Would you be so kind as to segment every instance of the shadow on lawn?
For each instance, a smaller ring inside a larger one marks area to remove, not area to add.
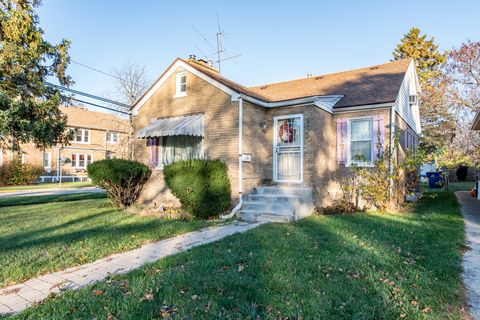
[[[325,319],[360,319],[399,318],[404,315],[408,318],[459,318],[463,292],[459,275],[460,259],[458,248],[463,236],[462,223],[458,221],[458,212],[449,212],[453,208],[438,205],[436,200],[426,199],[425,203],[417,204],[418,210],[431,210],[419,215],[384,215],[328,216],[316,217],[289,224],[267,224],[244,234],[238,234],[207,246],[198,247],[179,255],[166,258],[134,272],[77,292],[69,292],[61,299],[50,301],[36,309],[27,311],[21,318],[45,318],[49,319],[107,317],[108,313],[122,319],[149,319],[169,314],[175,308],[175,318],[262,318],[299,317]],[[452,194],[446,194],[444,201],[450,201]],[[95,292],[103,292],[99,297]]]

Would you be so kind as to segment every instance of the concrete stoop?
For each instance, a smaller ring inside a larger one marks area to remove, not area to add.
[[[262,186],[255,188],[254,192],[245,196],[243,204],[237,215],[240,220],[251,222],[287,222],[300,219],[311,214],[313,207],[313,192],[312,188],[284,186]]]

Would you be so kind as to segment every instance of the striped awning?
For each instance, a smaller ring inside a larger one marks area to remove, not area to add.
[[[142,138],[156,137],[169,136],[188,135],[193,136],[204,136],[204,114],[194,114],[196,115],[182,116],[177,117],[161,118],[156,120],[151,123],[146,127],[142,129],[137,133],[137,137]]]

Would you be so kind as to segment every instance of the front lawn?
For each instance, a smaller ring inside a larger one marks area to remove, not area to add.
[[[102,194],[63,195],[63,200],[81,197],[94,197],[94,199],[30,205],[20,205],[0,208],[0,287],[12,284],[42,274],[93,261],[113,253],[130,250],[138,247],[145,243],[170,237],[205,227],[212,223],[201,221],[187,221],[171,220],[127,214],[122,211],[112,208],[107,199],[98,199]],[[38,197],[17,197],[15,201],[31,201]]]
[[[107,198],[107,194],[104,192],[80,192],[82,193],[58,194],[51,195],[29,196],[18,196],[12,197],[0,198],[0,207],[17,206],[36,204],[50,203],[59,202],[65,202],[82,200],[91,199],[102,199]]]
[[[461,280],[461,252],[464,238],[463,223],[455,197],[452,192],[430,193],[411,209],[411,213],[399,214],[362,214],[354,216],[319,216],[288,224],[267,224],[243,234],[238,234],[217,242],[166,258],[135,271],[77,291],[70,291],[39,306],[28,310],[15,318],[22,319],[140,319],[171,318],[180,319],[301,319],[457,319],[466,318],[463,308],[464,296]]]
[[[95,186],[89,181],[84,181],[82,182],[62,182],[61,186],[57,183],[42,183],[30,185],[12,186],[8,186],[0,187],[0,192],[10,192],[20,190],[37,190],[42,189],[73,188],[77,188],[90,187]]]

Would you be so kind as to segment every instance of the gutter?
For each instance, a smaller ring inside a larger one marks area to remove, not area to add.
[[[243,97],[240,95],[238,99],[239,103],[239,120],[238,133],[239,137],[238,142],[238,170],[239,182],[238,189],[239,201],[238,203],[229,214],[220,216],[221,219],[229,219],[235,216],[238,211],[242,207],[243,201],[243,161],[242,157],[243,153]]]
[[[327,111],[328,112],[333,113],[333,107],[340,99],[344,97],[343,95],[335,95],[315,96],[297,99],[288,100],[276,102],[266,102],[252,97],[247,95],[241,94],[238,99],[242,99],[260,106],[267,108],[272,108],[289,106],[294,105],[314,103],[318,107]]]

